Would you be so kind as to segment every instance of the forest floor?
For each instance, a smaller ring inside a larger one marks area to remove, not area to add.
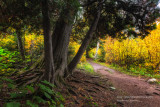
[[[72,88],[68,91],[70,92],[63,91],[62,94],[67,97],[65,97],[66,101],[64,106],[71,107],[90,107],[94,106],[101,107],[160,107],[160,85],[152,84],[147,83],[147,78],[131,76],[124,74],[109,68],[93,62],[89,60],[89,62],[93,67],[96,74],[94,75],[87,74],[83,72],[76,70],[73,75],[73,76],[67,79],[68,85],[69,83]]]

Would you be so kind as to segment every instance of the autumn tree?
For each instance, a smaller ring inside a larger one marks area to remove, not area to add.
[[[102,35],[112,35],[113,37],[122,36],[128,32],[133,30],[129,29],[135,28],[139,31],[134,33],[142,36],[148,34],[148,31],[154,29],[154,21],[158,15],[159,10],[155,8],[157,3],[155,0],[139,0],[135,1],[131,0],[85,0],[87,1],[81,0],[69,0],[65,1],[61,0],[60,1],[48,0],[23,0],[23,6],[19,6],[21,0],[16,0],[11,4],[15,3],[15,8],[18,6],[21,14],[17,15],[18,18],[21,19],[23,25],[30,25],[32,29],[37,28],[37,32],[39,29],[43,29],[44,35],[44,46],[45,44],[44,52],[44,56],[40,62],[36,62],[36,67],[40,63],[45,63],[45,66],[41,68],[45,68],[45,72],[43,72],[43,79],[48,81],[57,85],[64,81],[64,77],[65,77],[71,74],[75,68],[90,42],[93,37],[93,35],[97,34]],[[78,21],[77,17],[80,10],[85,14],[79,14],[86,19],[86,23],[89,27],[89,29],[85,35],[79,50],[73,59],[69,64],[67,62],[68,46],[70,39],[70,35],[72,31],[73,25]],[[13,13],[8,13],[9,17],[16,14],[16,9],[12,9]],[[1,11],[4,11],[5,6],[1,7]],[[8,17],[6,15],[0,14],[0,16]],[[12,24],[7,22],[7,26]],[[37,81],[35,78],[31,82]],[[13,20],[14,24],[18,22]],[[37,75],[34,76],[40,80]],[[1,0],[1,2],[5,3],[5,1]],[[8,2],[6,5],[9,6]],[[4,27],[6,25],[1,25]]]
[[[31,1],[23,0],[0,0],[0,29],[2,32],[9,33],[11,33],[6,30],[9,28],[15,29],[15,32],[13,32],[17,38],[18,49],[19,49],[21,56],[23,60],[25,59],[24,48],[22,38],[24,33],[23,29],[28,26],[32,26],[31,30],[35,29],[39,29],[41,26],[41,24],[37,21],[40,20],[41,20],[40,15],[40,9],[38,3],[39,5],[39,0],[35,1],[36,0]]]
[[[98,33],[101,35],[110,35],[113,37],[122,37],[126,34],[124,33],[133,32],[132,34],[140,35],[143,36],[149,33],[150,30],[154,29],[155,24],[154,23],[155,19],[157,18],[159,14],[159,10],[157,9],[156,8],[156,1],[145,1],[141,0],[137,1],[133,1],[127,0],[129,1],[118,0],[108,1],[104,0],[103,3],[101,14],[101,16],[99,20],[99,23],[97,23],[97,29],[94,29],[90,35],[89,33],[93,26],[91,26],[85,37],[79,50],[77,54],[69,65],[69,71],[71,71],[72,72],[78,62],[79,62],[80,58],[85,50],[86,50],[87,46],[91,40],[93,36],[94,30],[98,30]],[[96,12],[95,5],[98,5],[96,4],[92,4],[97,1],[95,0],[88,2],[87,0],[86,6],[87,5],[86,11],[87,11],[85,15],[88,17],[90,16],[92,19]],[[130,28],[135,28],[139,31],[138,32],[132,31],[128,29]]]

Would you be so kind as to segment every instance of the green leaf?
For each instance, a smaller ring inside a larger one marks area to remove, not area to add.
[[[7,88],[15,89],[15,85],[10,83],[6,85],[9,87]]]
[[[21,104],[18,102],[10,102],[6,104],[6,107],[20,107]]]
[[[51,105],[48,107],[56,107],[56,105]]]
[[[46,81],[40,81],[43,83],[48,85],[52,87],[55,87],[54,84],[51,83],[45,80]]]
[[[60,92],[58,92],[57,91],[56,96],[58,96],[61,101],[64,101],[65,100],[63,96],[62,96]]]
[[[33,103],[29,100],[27,100],[26,104],[31,107],[38,107],[38,105],[34,103]]]
[[[39,103],[44,103],[42,104],[46,103],[46,101],[40,97],[38,96],[34,96],[33,99],[35,100]]]
[[[32,93],[36,90],[31,86],[27,85],[26,88],[32,92]]]
[[[10,60],[10,62],[16,62],[14,60]]]
[[[19,96],[18,95],[17,93],[10,93],[11,98],[15,98]]]
[[[27,90],[22,90],[21,92],[15,93],[10,93],[11,98],[24,97],[26,96],[27,92]]]
[[[12,83],[13,83],[13,80],[12,79],[4,78],[2,80]]]
[[[48,93],[44,92],[44,95],[49,99],[51,99],[51,97]]]
[[[43,92],[46,92],[50,94],[54,94],[53,90],[52,90],[48,87],[44,85],[40,84],[38,85]]]
[[[57,107],[54,105],[49,105],[49,107]]]
[[[2,59],[4,58],[0,57],[0,61],[2,61]]]
[[[64,105],[62,104],[60,104],[60,107],[64,107]]]
[[[53,100],[51,101],[53,105],[56,105],[56,102]]]

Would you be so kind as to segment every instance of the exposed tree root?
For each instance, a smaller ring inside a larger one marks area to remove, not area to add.
[[[101,92],[103,90],[98,89],[100,88],[94,87],[93,86],[94,89],[100,91]]]
[[[110,86],[110,82],[108,82],[108,79],[99,75],[95,76],[88,74],[83,73],[85,72],[77,71],[78,72],[74,72],[73,75],[69,76],[66,80],[66,83],[67,85],[64,90],[61,91],[61,93],[66,93],[63,95],[67,95],[66,102],[65,106],[77,107],[90,107],[90,104],[92,104],[93,106],[94,107],[94,103],[95,105],[97,102],[98,106],[103,107],[105,105],[107,106],[105,107],[109,107],[108,104],[109,101],[113,100],[111,96],[114,96],[115,100],[113,101],[116,102],[116,96],[115,96],[111,93],[114,91],[109,90]],[[113,92],[115,93],[117,90]],[[118,91],[117,93],[119,93]]]
[[[92,89],[85,89],[86,91],[91,92],[98,93]]]
[[[41,79],[43,75],[43,73],[35,73],[31,75],[24,75],[20,77],[15,80],[16,82],[19,86],[24,85],[28,85],[32,83],[39,82]]]
[[[69,93],[75,96],[79,95],[72,89],[70,87],[68,90]]]
[[[11,76],[11,79],[12,77],[14,81],[19,85],[28,85],[32,83],[36,83],[42,80],[44,73],[44,52],[43,52],[39,59],[31,66],[29,70],[20,70],[18,73],[18,71],[13,73]]]
[[[84,81],[80,81],[75,79],[70,81],[73,81],[71,82],[81,83]]]

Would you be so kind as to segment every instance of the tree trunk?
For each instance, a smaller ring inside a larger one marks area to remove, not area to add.
[[[55,80],[54,80],[56,85],[59,85],[60,82],[62,82],[65,74],[65,70],[67,73],[67,58],[69,42],[70,38],[70,34],[72,30],[73,22],[73,21],[75,17],[75,15],[71,14],[70,15],[69,9],[65,9],[62,13],[57,22],[56,25],[54,32],[52,38],[53,36],[53,48],[54,60],[55,68],[55,72],[54,76]],[[65,19],[64,16],[67,18],[71,18],[69,19]]]
[[[93,34],[96,29],[98,22],[99,22],[100,14],[101,13],[99,9],[97,13],[98,14],[96,14],[93,22],[91,26],[90,27],[90,28],[85,37],[82,43],[82,44],[79,49],[77,53],[73,59],[68,66],[68,70],[71,74],[72,72],[73,71],[80,60],[87,47],[91,40],[93,36]]]
[[[44,38],[44,44],[45,52],[44,59],[43,61],[43,55],[40,60],[39,60],[33,65],[31,69],[37,68],[43,64],[43,62],[45,59],[45,70],[44,79],[55,84],[55,85],[59,86],[61,85],[60,83],[64,81],[64,76],[66,71],[67,73],[67,58],[69,42],[70,38],[70,34],[72,30],[73,22],[75,18],[75,16],[78,10],[71,8],[73,7],[64,9],[55,25],[54,30],[52,35],[50,35],[50,25],[49,16],[47,13],[48,7],[44,5],[46,5],[46,0],[44,0],[42,3],[43,8],[42,14],[43,12],[43,20]],[[52,43],[52,48],[51,46]]]
[[[96,52],[94,58],[97,59],[98,52],[99,48],[99,40],[97,43]]]
[[[16,30],[17,39],[19,52],[20,52],[22,59],[25,60],[25,53],[24,55],[25,51],[24,53],[24,48],[22,40],[22,34],[20,30]]]
[[[86,52],[86,58],[90,58],[89,53],[90,49],[91,48],[87,47]]]
[[[52,41],[51,28],[49,15],[49,11],[48,0],[42,0],[42,7],[43,23],[44,39],[44,52],[45,56],[44,54],[45,64],[45,73],[43,79],[48,81],[49,82],[53,83],[54,81],[54,69],[53,54]]]

